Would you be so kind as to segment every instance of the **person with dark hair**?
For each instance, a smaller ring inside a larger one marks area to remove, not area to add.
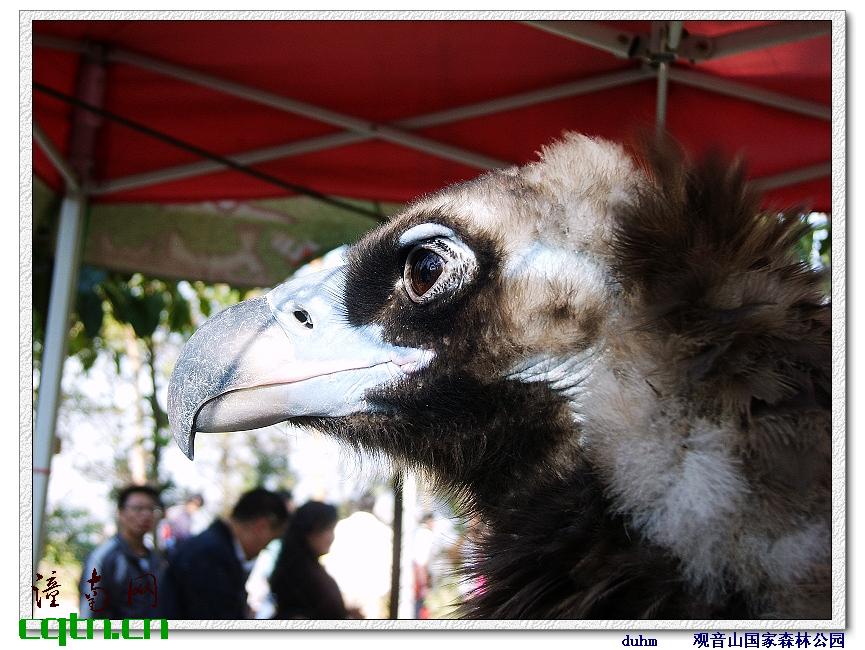
[[[158,490],[146,485],[130,485],[120,491],[117,498],[117,534],[93,550],[84,563],[80,584],[80,613],[82,618],[152,618],[157,608],[157,576],[161,568],[159,555],[145,543],[145,535],[153,530],[163,509]]]
[[[251,571],[246,584],[248,595],[248,603],[255,619],[272,619],[275,613],[275,601],[270,588],[269,578],[273,571],[282,546],[282,538],[276,538],[261,551]],[[292,489],[278,489],[276,493],[282,498],[291,517],[296,509]]]
[[[270,579],[271,590],[276,600],[276,619],[344,619],[357,616],[346,610],[338,585],[319,563],[319,558],[328,552],[334,540],[334,530],[338,519],[336,508],[331,505],[311,500],[298,508],[293,514],[290,524],[282,541],[282,546]]]
[[[183,542],[169,558],[169,563],[160,583],[160,616],[164,618],[204,620],[238,620],[250,617],[245,586],[251,568],[258,553],[271,541],[283,533],[288,517],[283,499],[275,493],[259,488],[243,494],[226,522],[218,518],[206,531]]]

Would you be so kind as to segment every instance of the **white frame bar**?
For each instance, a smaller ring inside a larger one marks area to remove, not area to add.
[[[679,20],[677,21],[668,21],[667,47],[669,51],[677,52],[680,46],[684,27],[683,25],[683,21]]]
[[[657,22],[653,23],[651,41],[653,50],[659,54],[675,53],[680,41],[682,32],[682,21],[670,21],[665,24]],[[656,135],[659,136],[665,128],[667,109],[669,75],[670,63],[662,60],[658,65],[657,76],[656,105]]]
[[[108,50],[109,59],[179,78],[269,106],[347,128],[351,132],[333,134],[303,141],[235,154],[232,159],[245,165],[378,138],[484,169],[503,167],[508,163],[408,133],[402,129],[415,129],[522,107],[541,102],[641,81],[650,77],[652,73],[643,69],[623,71],[508,97],[399,121],[395,126],[379,125],[167,63],[121,50]],[[829,121],[832,117],[830,107],[708,75],[660,64],[658,74],[658,96],[656,124],[662,127],[666,116],[667,84],[668,80]],[[733,39],[733,35],[711,39],[709,56],[716,58],[751,49],[818,36],[831,30],[831,24],[823,20],[781,23],[747,30],[744,36]],[[622,56],[626,56],[639,36],[587,21],[526,21],[528,25]],[[103,194],[212,172],[224,168],[218,163],[203,161],[112,180],[93,189],[93,194]],[[36,36],[33,41],[36,45],[80,52],[89,51],[86,44],[58,38]],[[682,31],[670,29],[668,49],[672,51],[693,46],[695,40],[686,38],[677,43]]]
[[[639,36],[625,30],[617,30],[592,21],[524,21],[524,23],[533,27],[612,54],[620,58],[631,58],[632,50]]]
[[[399,619],[415,619],[415,604],[414,573],[413,567],[414,559],[413,546],[420,514],[417,504],[418,500],[418,484],[416,474],[405,470],[402,474],[403,509],[402,513],[401,540],[394,539],[392,543],[401,545],[399,576],[399,593],[397,615]]]
[[[160,60],[119,49],[106,50],[107,61],[126,64],[205,87],[279,110],[292,113],[349,130],[402,145],[425,153],[452,160],[481,169],[492,169],[506,167],[509,163],[413,134],[296,100]],[[37,37],[33,40],[36,45],[76,51],[86,50],[86,46],[77,42],[54,38],[42,39]]]
[[[95,196],[149,186],[161,183],[199,176],[227,169],[225,165],[212,160],[202,160],[197,162],[160,169],[113,179],[101,183],[92,187],[90,193]],[[345,145],[368,140],[366,135],[350,132],[341,132],[334,134],[266,148],[237,153],[226,157],[238,164],[249,165],[301,154]]]
[[[657,74],[656,103],[656,118],[655,123],[656,131],[656,135],[660,134],[665,127],[666,119],[669,78],[669,63],[660,63],[658,67]]]
[[[111,50],[108,55],[109,60],[134,66],[186,81],[273,108],[323,122],[372,137],[381,139],[413,149],[481,169],[493,169],[505,167],[511,163],[442,143],[388,126],[382,125],[272,93],[165,62],[121,50]]]
[[[832,21],[784,21],[774,24],[761,26],[712,38],[708,37],[692,36],[684,39],[678,55],[692,61],[701,61],[726,57],[775,46],[805,40],[827,34],[831,34]]]
[[[809,101],[735,82],[711,75],[678,68],[673,68],[670,72],[671,80],[693,87],[750,101],[757,103],[827,121],[831,121],[831,107]]]
[[[652,72],[640,67],[590,77],[545,88],[438,112],[401,120],[397,123],[400,127],[413,129],[424,128],[526,107],[546,102],[628,85],[652,78]]]
[[[56,436],[56,423],[59,405],[62,399],[62,376],[66,358],[71,313],[75,298],[83,238],[86,200],[87,169],[92,157],[92,148],[100,121],[73,109],[70,133],[71,162],[65,162],[46,136],[42,145],[54,150],[59,168],[64,168],[77,189],[68,186],[60,209],[51,286],[40,370],[40,380],[33,435],[33,464],[32,505],[33,523],[32,572],[37,570],[44,544],[48,483]],[[79,70],[76,95],[92,102],[101,103],[104,96],[104,64],[99,48],[86,48]]]
[[[809,166],[771,176],[756,178],[751,181],[754,186],[762,191],[767,191],[790,186],[809,181],[827,177],[831,177],[831,163],[827,162]]]
[[[34,139],[49,159],[52,164],[63,177],[67,190],[75,192],[80,190],[79,183],[75,174],[71,167],[34,119],[32,123]]]
[[[109,53],[109,60],[134,66],[186,81],[273,108],[344,128],[350,131],[385,140],[427,153],[482,169],[493,169],[508,166],[507,162],[412,134],[285,97],[164,62],[127,52],[115,50]]]
[[[35,422],[33,448],[33,568],[33,572],[37,570],[44,539],[47,490],[54,444],[56,419],[61,396],[61,380],[66,357],[70,315],[75,297],[84,224],[85,198],[82,194],[71,192],[65,197],[61,206],[50,297],[44,340],[38,399]]]
[[[423,115],[398,121],[396,125],[402,128],[423,128],[520,108],[536,104],[641,82],[652,78],[653,72],[642,67],[589,78],[534,91]],[[362,133],[342,132],[306,140],[233,154],[229,158],[240,164],[248,165],[365,141],[372,138]],[[113,179],[92,188],[90,194],[100,195],[206,174],[225,169],[223,165],[213,161],[202,161]]]

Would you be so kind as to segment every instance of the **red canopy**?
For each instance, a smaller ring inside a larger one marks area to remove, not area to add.
[[[694,154],[715,145],[747,159],[751,176],[764,181],[772,205],[804,205],[824,212],[830,209],[831,103],[831,22],[686,21],[682,24],[639,22],[358,21],[34,21],[34,124],[64,158],[69,154],[72,107],[42,90],[43,86],[73,96],[85,46],[97,44],[106,69],[104,109],[224,157],[251,152],[248,165],[287,182],[330,195],[400,202],[476,175],[485,168],[531,160],[539,148],[567,129],[625,141],[655,124],[658,64],[670,63],[665,126]],[[107,119],[96,140],[90,200],[180,202],[222,198],[251,199],[286,195],[285,189],[237,171],[176,170],[201,159],[196,155]],[[60,191],[63,181],[41,147],[34,147],[34,172]]]

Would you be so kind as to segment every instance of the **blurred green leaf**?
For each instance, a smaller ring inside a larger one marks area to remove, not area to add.
[[[168,327],[172,331],[190,335],[193,327],[191,307],[188,301],[175,288],[171,294],[171,302],[169,310],[168,323]]]
[[[130,300],[131,312],[131,317],[129,321],[133,328],[138,338],[147,338],[151,337],[160,323],[160,318],[165,305],[165,296],[161,293],[152,293],[141,296],[135,296]]]
[[[212,312],[210,300],[206,296],[203,292],[198,292],[199,300],[199,310],[204,317],[209,318]]]
[[[92,287],[84,291],[80,291],[77,296],[76,310],[79,318],[84,326],[84,330],[89,338],[93,339],[99,335],[102,327],[104,315],[102,297],[95,292]]]
[[[108,281],[101,286],[111,306],[112,314],[117,321],[123,323],[130,323],[131,313],[130,301],[131,297],[128,287],[125,283],[119,283]]]
[[[83,325],[80,321],[73,328],[68,343],[68,355],[77,357],[82,364],[85,371],[89,370],[93,365],[97,357],[97,352],[94,339],[88,335]]]
[[[804,236],[800,238],[796,245],[797,254],[802,261],[810,264],[812,252],[814,232],[813,230],[809,230]]]
[[[88,554],[96,547],[100,540],[102,532],[102,524],[95,520],[89,512],[79,508],[69,508],[57,505],[48,515],[46,521],[46,532],[45,559],[49,564],[63,566],[83,564]]]
[[[819,253],[825,265],[829,268],[831,260],[831,228],[826,227],[827,236],[819,242]]]

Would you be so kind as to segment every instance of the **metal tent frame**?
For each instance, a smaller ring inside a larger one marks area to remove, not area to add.
[[[85,55],[77,96],[91,105],[100,106],[104,96],[105,68],[109,63],[123,63],[339,127],[343,132],[259,149],[236,152],[228,158],[239,165],[249,165],[374,139],[380,139],[484,170],[508,166],[507,162],[414,134],[413,130],[621,86],[656,78],[656,128],[664,129],[669,83],[682,84],[830,122],[832,107],[726,80],[710,74],[674,67],[677,60],[697,63],[832,33],[830,21],[790,21],[758,27],[716,37],[694,36],[683,33],[682,21],[653,21],[649,37],[589,21],[528,21],[530,26],[633,61],[633,68],[534,91],[414,117],[391,124],[378,124],[136,53],[53,37],[34,36],[34,46],[75,52]],[[89,176],[94,140],[101,119],[82,109],[74,110],[69,161],[64,159],[36,122],[33,126],[34,139],[56,168],[65,182],[65,197],[62,204],[45,337],[33,446],[33,571],[38,564],[44,540],[44,518],[69,321],[79,267],[83,218],[90,197],[207,174],[223,168],[219,163],[209,160],[98,182]],[[830,176],[829,162],[754,180],[765,190]]]

